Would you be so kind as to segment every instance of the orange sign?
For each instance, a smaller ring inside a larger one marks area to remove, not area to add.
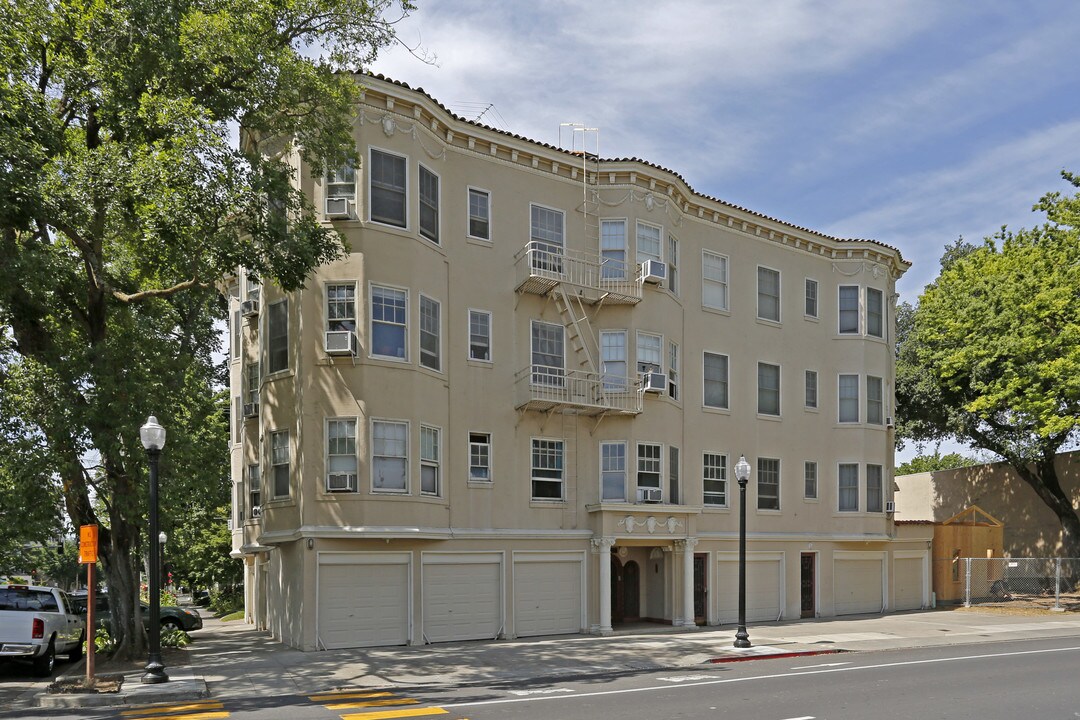
[[[80,564],[96,563],[98,559],[98,525],[85,525],[80,527],[80,545],[79,560]]]

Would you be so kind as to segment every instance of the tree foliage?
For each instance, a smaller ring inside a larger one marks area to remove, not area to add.
[[[227,407],[210,391],[225,379],[214,359],[223,307],[219,290],[239,265],[289,290],[299,287],[312,269],[344,251],[339,236],[316,221],[311,205],[295,186],[286,151],[295,150],[316,170],[356,156],[350,128],[357,87],[352,76],[395,37],[385,13],[411,10],[408,0],[22,0],[0,4],[0,323],[0,395],[15,421],[1,427],[0,492],[14,493],[12,507],[53,506],[57,490],[73,526],[100,524],[104,565],[117,616],[127,621],[117,628],[121,653],[137,653],[142,643],[142,624],[134,622],[145,499],[145,457],[137,429],[149,414],[156,415],[169,432],[162,460],[163,516],[178,497],[226,478]],[[235,148],[229,138],[238,126],[249,141]],[[311,59],[305,51],[311,44],[326,48],[322,59]],[[24,528],[40,522],[27,516]]]
[[[933,454],[921,454],[898,466],[896,470],[896,475],[904,475],[945,470],[976,465],[981,462],[977,459],[958,453],[949,453],[943,455],[936,450]]]

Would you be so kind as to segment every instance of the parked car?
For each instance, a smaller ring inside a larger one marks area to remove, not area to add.
[[[14,659],[31,661],[36,675],[43,677],[50,676],[54,670],[56,654],[66,654],[71,661],[81,658],[85,631],[85,619],[79,616],[73,602],[63,591],[53,587],[18,585],[0,585],[0,659]]]
[[[171,630],[180,629],[186,631],[197,630],[203,628],[203,621],[198,611],[172,606],[161,606],[159,612],[159,619],[162,630]],[[95,599],[95,623],[99,626],[104,626],[111,629],[111,612],[108,594],[96,594]],[[87,595],[73,596],[74,604],[80,614],[85,617],[87,610]],[[149,626],[149,606],[144,603],[140,603],[144,626]]]

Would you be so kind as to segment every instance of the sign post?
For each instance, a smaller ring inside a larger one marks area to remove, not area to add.
[[[87,565],[87,605],[86,638],[87,647],[86,654],[87,659],[86,668],[86,684],[90,685],[93,681],[95,669],[95,608],[96,604],[95,593],[95,569],[98,558],[98,525],[85,525],[80,527],[80,538],[79,563]]]

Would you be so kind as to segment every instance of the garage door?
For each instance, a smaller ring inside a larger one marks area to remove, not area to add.
[[[514,578],[515,635],[519,637],[554,634],[578,633],[582,631],[582,557],[579,553],[566,556],[543,554],[534,557],[515,555]]]
[[[836,558],[834,562],[834,599],[836,615],[875,613],[880,612],[883,606],[882,576],[883,570],[883,560],[879,557],[874,558],[844,559]]]
[[[894,557],[894,610],[910,610],[919,609],[923,606],[924,586],[924,557],[914,557],[910,558]]]
[[[317,631],[319,648],[330,649],[407,644],[408,637],[410,557],[408,553],[320,553],[318,571]]]
[[[775,621],[780,616],[783,605],[782,572],[782,557],[777,555],[757,555],[747,554],[746,575],[746,621]],[[720,623],[734,623],[738,621],[738,555],[725,553],[718,558],[717,592],[718,604],[718,618]]]
[[[426,642],[441,642],[496,638],[502,630],[502,557],[499,553],[453,554],[423,553],[423,634]]]

